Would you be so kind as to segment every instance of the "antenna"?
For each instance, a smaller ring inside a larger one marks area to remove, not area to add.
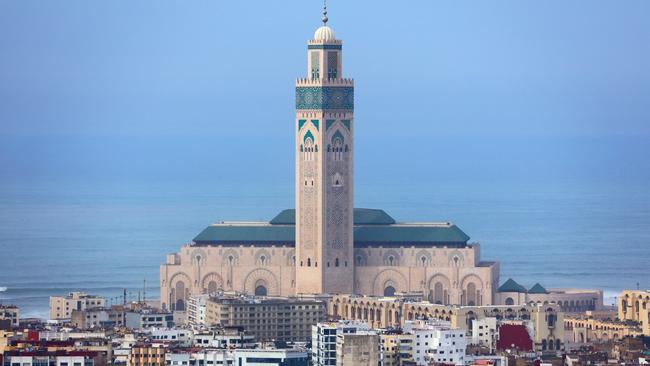
[[[144,278],[143,281],[143,302],[146,303],[146,278]]]

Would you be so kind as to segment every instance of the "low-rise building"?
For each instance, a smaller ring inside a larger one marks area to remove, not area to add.
[[[603,291],[599,289],[586,289],[564,288],[547,289],[538,283],[527,289],[512,279],[509,279],[496,290],[494,305],[522,305],[534,303],[535,304],[557,304],[563,313],[572,313],[588,311],[598,311],[603,309]]]
[[[194,327],[196,326],[205,325],[206,307],[207,302],[210,297],[210,294],[199,294],[190,296],[187,301],[187,308],[186,312],[187,320],[187,324]]]
[[[14,366],[18,365],[23,366],[93,366],[106,365],[106,360],[105,356],[97,352],[77,351],[53,352],[54,351],[32,350],[27,351],[19,350],[14,350],[3,353],[3,366]]]
[[[496,317],[487,317],[489,318],[477,319],[473,319],[472,322],[471,344],[486,347],[490,352],[494,352],[496,349],[496,345],[498,333],[497,322]]]
[[[413,356],[413,334],[405,333],[401,330],[382,330],[380,333],[380,343],[383,366],[399,366],[401,365],[415,362]]]
[[[297,366],[308,366],[308,352],[304,349],[237,349],[232,352],[234,365],[241,366]]]
[[[345,333],[337,334],[336,339],[336,366],[354,366],[379,365],[381,358],[381,349],[377,332],[364,330],[353,333]]]
[[[470,339],[473,335],[472,323],[475,319],[494,318],[498,321],[518,321],[525,322],[533,340],[535,350],[556,350],[559,341],[560,349],[564,344],[564,316],[558,304],[533,304],[514,306],[465,306],[433,304],[429,302],[411,300],[398,297],[378,297],[351,295],[334,295],[328,302],[328,315],[337,319],[358,320],[367,322],[374,328],[387,328],[402,327],[406,321],[421,319],[436,319],[450,322],[452,328],[462,329]]]
[[[0,304],[0,322],[5,321],[7,322],[10,328],[19,326],[19,308],[14,305],[4,305]],[[5,329],[8,330],[10,329]]]
[[[173,343],[180,347],[190,347],[193,343],[193,333],[191,330],[183,329],[152,329],[149,335],[150,339],[154,342],[161,343]]]
[[[417,365],[426,365],[430,363],[445,364],[464,365],[467,343],[465,331],[457,328],[452,328],[450,322],[440,321],[427,321],[418,320],[405,322],[403,331],[414,335],[413,346],[413,356]]]
[[[70,319],[73,310],[79,311],[88,309],[105,307],[107,301],[102,297],[93,295],[89,295],[83,292],[72,292],[65,296],[50,296],[49,303],[49,317],[53,320],[59,320]]]
[[[172,328],[174,325],[173,315],[172,313],[150,308],[145,308],[143,309],[126,311],[125,318],[126,327],[130,329],[139,329],[162,328]]]
[[[243,329],[243,327],[221,327],[202,331],[194,331],[193,342],[194,347],[211,348],[253,348],[256,344],[256,340],[254,336],[246,333]]]
[[[258,341],[278,340],[283,341],[308,341],[311,335],[311,326],[325,319],[326,311],[326,306],[324,302],[317,300],[294,298],[263,298],[223,295],[224,296],[213,297],[208,300],[206,306],[206,321],[207,325],[238,326],[243,327],[247,333],[256,337]]]
[[[167,349],[166,345],[153,343],[154,344],[137,344],[132,347],[131,348],[126,366],[165,366]]]
[[[650,336],[650,290],[624,290],[618,298],[618,318],[622,321],[628,320],[638,323],[644,336]]]
[[[312,345],[311,354],[312,364],[318,366],[331,366],[336,365],[337,355],[337,335],[342,334],[352,334],[364,331],[369,331],[370,327],[367,323],[359,321],[339,321],[337,322],[327,322],[315,324],[312,328]]]
[[[295,366],[307,366],[308,362],[308,358],[306,350],[302,349],[284,349],[263,348],[259,349],[237,349],[233,350],[219,349],[179,349],[169,350],[165,356],[165,366],[195,366],[205,365],[268,366],[280,365]]]

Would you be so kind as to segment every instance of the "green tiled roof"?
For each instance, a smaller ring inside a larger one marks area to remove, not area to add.
[[[526,291],[525,287],[519,284],[515,281],[510,278],[498,288],[498,292],[521,292],[525,293]]]
[[[293,225],[249,225],[245,226],[241,225],[211,225],[206,228],[193,239],[195,243],[228,242],[237,242],[241,243],[248,242],[276,242],[293,243],[295,240],[295,230]]]
[[[536,294],[544,294],[548,293],[546,289],[541,285],[538,283],[537,283],[527,291],[529,292],[527,293]]]
[[[379,209],[355,208],[354,211],[354,216],[353,220],[355,225],[387,225],[394,224],[396,221],[383,210]],[[295,209],[287,209],[282,211],[271,220],[269,224],[275,225],[279,224],[290,225],[295,225]]]
[[[355,243],[361,245],[372,243],[383,244],[397,244],[414,245],[431,243],[441,245],[465,245],[469,238],[463,231],[453,224],[395,224],[395,220],[382,210],[374,209],[355,209],[354,214],[355,225],[353,234]],[[268,223],[252,223],[222,224],[210,225],[194,238],[195,244],[228,243],[240,244],[253,243],[274,243],[295,244],[295,210],[284,210]]]
[[[372,242],[402,242],[406,243],[415,242],[430,242],[453,243],[466,242],[470,239],[466,234],[455,225],[443,226],[387,225],[383,226],[357,226],[354,230],[354,241],[363,243]]]

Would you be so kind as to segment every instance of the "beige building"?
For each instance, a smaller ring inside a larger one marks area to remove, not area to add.
[[[335,295],[328,303],[328,315],[334,318],[349,320],[359,320],[367,322],[373,328],[403,327],[405,321],[420,319],[437,319],[450,322],[451,327],[464,330],[468,337],[472,338],[472,324],[475,319],[495,318],[500,322],[519,323],[527,326],[536,350],[540,350],[561,348],[564,342],[564,315],[557,304],[507,306],[503,305],[481,306],[464,306],[435,304],[402,299],[398,297],[379,297],[340,295]],[[554,348],[549,348],[552,342]]]
[[[497,290],[495,297],[494,304],[503,305],[519,305],[532,303],[541,304],[558,304],[564,313],[575,312],[598,311],[603,308],[603,290],[577,289],[547,289],[538,283],[534,284],[529,290],[512,279],[507,279]]]
[[[308,341],[311,337],[311,326],[326,319],[326,304],[322,301],[291,298],[271,298],[261,299],[241,297],[214,297],[206,301],[206,314],[205,321],[207,325],[240,326],[249,334],[254,336],[260,341],[280,340],[285,341]]]
[[[643,335],[650,336],[650,290],[625,290],[620,295],[617,302],[618,310],[618,318],[623,321],[628,320],[637,322],[642,329]]]
[[[572,343],[580,344],[606,342],[619,340],[627,336],[636,337],[643,334],[641,327],[634,323],[624,322],[615,320],[601,319],[586,316],[568,316],[564,318],[565,336],[565,341]]]
[[[381,358],[379,340],[379,335],[373,331],[361,331],[354,333],[346,333],[337,334],[336,347],[336,366],[372,366],[379,365]]]
[[[406,334],[401,331],[390,330],[385,330],[380,333],[380,344],[382,356],[382,366],[399,366],[405,364],[410,364],[414,363],[413,353],[414,343],[414,338],[413,334]]]
[[[9,328],[13,327],[17,327],[19,324],[19,308],[14,305],[4,305],[0,304],[0,321],[4,320],[9,323]]]
[[[50,319],[55,320],[70,319],[72,315],[72,311],[75,310],[79,311],[94,308],[104,307],[106,302],[104,298],[92,295],[88,295],[83,292],[72,292],[65,296],[50,296],[49,303],[49,313]]]
[[[403,292],[419,291],[432,302],[443,304],[481,305],[493,303],[499,280],[499,263],[481,260],[479,244],[469,242],[469,237],[457,226],[448,222],[400,223],[381,209],[353,209],[354,99],[354,81],[343,77],[343,59],[342,42],[336,38],[332,29],[324,24],[307,44],[307,77],[296,81],[295,158],[295,181],[296,209],[284,210],[268,222],[220,222],[209,226],[176,253],[170,254],[160,269],[161,303],[171,310],[185,310],[188,297],[195,294],[212,293],[222,290],[273,296],[291,296],[299,294],[352,293],[380,296]]]
[[[137,344],[132,347],[127,362],[127,366],[165,366],[165,356],[168,351],[167,346],[163,344]]]

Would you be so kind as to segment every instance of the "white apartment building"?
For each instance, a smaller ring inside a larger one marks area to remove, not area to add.
[[[130,329],[139,329],[162,328],[172,328],[174,324],[173,314],[167,312],[159,311],[152,309],[145,309],[138,311],[130,311],[126,313],[125,318],[126,327]]]
[[[93,295],[89,295],[83,292],[72,292],[65,296],[50,296],[49,303],[49,316],[51,320],[59,320],[70,319],[74,309],[78,311],[95,308],[105,307],[106,301],[103,297]]]
[[[194,331],[193,345],[196,347],[209,348],[253,348],[256,344],[256,340],[255,336],[247,334],[242,330],[238,328],[224,328],[224,329],[205,331]]]
[[[304,349],[237,349],[232,352],[233,356],[234,365],[239,366],[272,366],[277,365],[308,366],[308,352]]]
[[[187,324],[193,327],[206,324],[205,320],[206,318],[206,303],[210,296],[211,295],[205,294],[196,294],[198,295],[193,295],[188,298],[186,314],[187,318]]]
[[[184,351],[173,351],[165,355],[165,362],[166,366],[186,366],[215,365],[258,366],[290,365],[299,366],[307,366],[308,362],[308,355],[306,350],[302,349],[250,349],[222,350],[213,349],[209,350],[204,350],[188,352]]]
[[[432,322],[418,320],[416,321],[405,321],[403,331],[414,335],[413,350],[413,357],[415,362],[419,365],[428,365],[430,362],[460,365],[465,365],[465,355],[467,343],[465,332],[461,329],[452,329],[449,322],[436,321]]]
[[[337,322],[328,322],[322,323],[312,326],[312,347],[311,356],[313,365],[318,366],[331,366],[336,365],[336,354],[337,334],[349,334],[356,333],[360,331],[369,331],[370,327],[367,323],[360,321],[339,321]]]
[[[190,347],[193,343],[193,335],[192,331],[184,329],[152,329],[150,334],[151,340],[158,342],[174,342],[183,347]]]
[[[488,317],[490,318],[474,319],[472,321],[472,333],[471,344],[483,346],[488,348],[492,352],[496,350],[496,344],[498,336],[497,319],[494,317]]]

